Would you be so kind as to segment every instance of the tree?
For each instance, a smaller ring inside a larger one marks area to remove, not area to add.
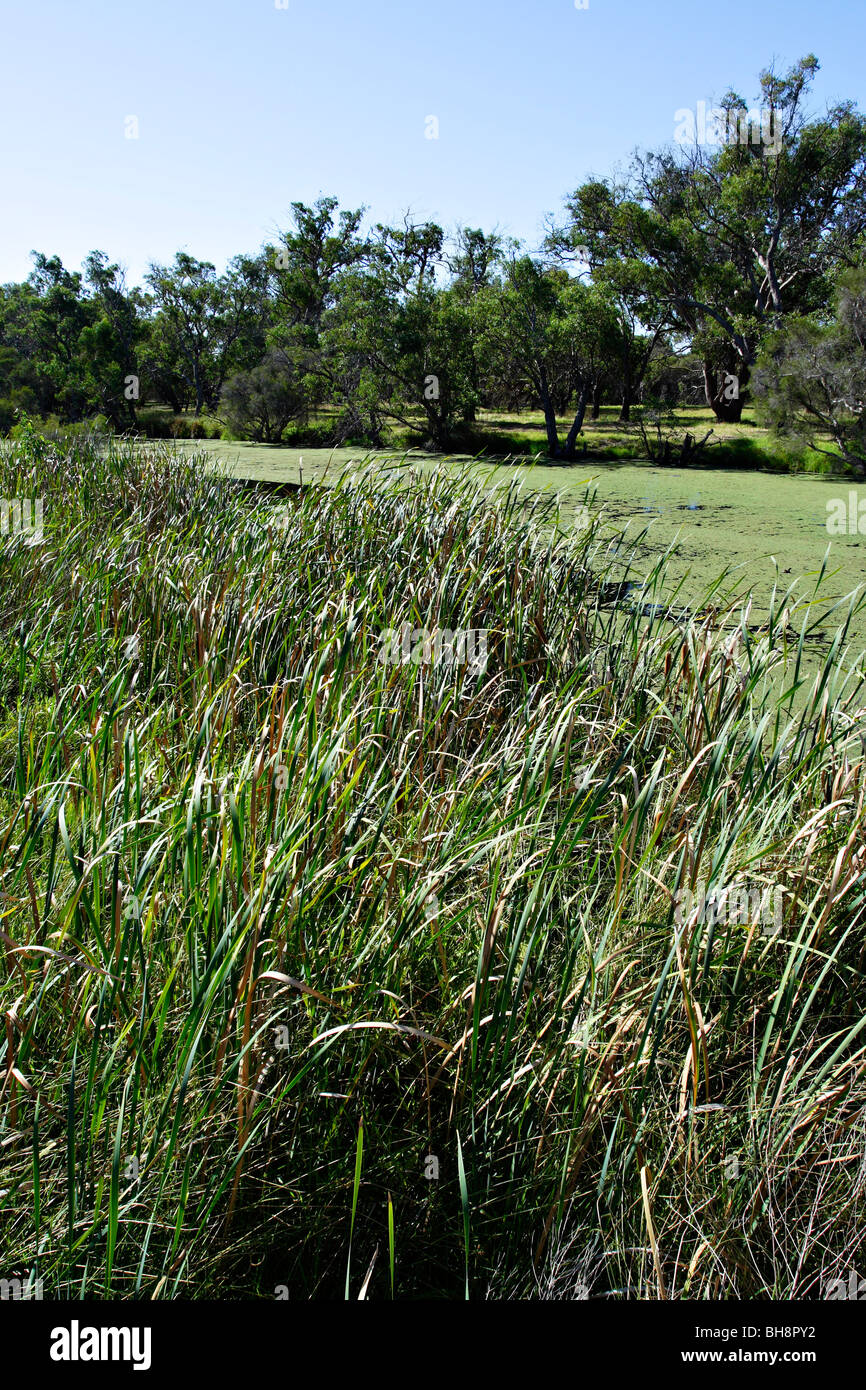
[[[224,275],[219,277],[213,264],[199,260],[185,252],[178,252],[171,267],[153,264],[145,279],[153,291],[153,305],[156,310],[147,361],[161,371],[164,386],[168,375],[181,379],[194,398],[196,416],[206,404],[213,410],[217,408],[222,385],[232,368],[251,365],[250,354],[260,354],[264,346],[264,318],[268,273],[263,257],[234,257]]]
[[[801,439],[814,449],[832,458],[841,456],[857,474],[866,474],[866,267],[839,274],[832,318],[792,316],[766,341],[754,375],[760,413],[777,432]]]
[[[573,460],[590,393],[604,367],[616,327],[612,305],[601,289],[587,287],[560,269],[547,267],[528,255],[513,255],[501,279],[477,297],[485,345],[504,376],[523,382],[544,412],[549,457]],[[575,410],[564,443],[560,441],[558,418],[576,398]]]
[[[707,400],[719,419],[739,420],[762,335],[778,326],[781,314],[809,312],[825,299],[834,269],[849,261],[866,225],[866,121],[849,102],[834,107],[821,119],[807,120],[803,105],[819,63],[809,55],[782,77],[768,69],[760,77],[763,121],[773,140],[746,138],[754,135],[745,101],[732,91],[721,102],[723,146],[713,152],[702,146],[636,157],[630,178],[623,184],[595,182],[577,191],[569,205],[571,223],[564,232],[589,243],[596,261],[639,260],[651,275],[651,296],[702,356]]]
[[[315,349],[324,314],[336,303],[342,273],[363,260],[370,248],[359,232],[364,210],[341,210],[337,217],[338,201],[335,197],[320,197],[312,207],[300,202],[292,202],[293,228],[280,235],[280,247],[268,248],[274,297],[272,338],[276,341],[289,339],[293,345],[299,342]]]
[[[124,274],[117,265],[109,264],[106,253],[95,251],[90,253],[85,262],[85,280],[91,292],[89,302],[93,312],[92,321],[81,330],[79,345],[83,374],[88,396],[117,430],[136,425],[136,403],[140,398],[140,370],[137,357],[138,348],[145,334],[143,297],[139,291],[127,292]]]
[[[615,308],[617,324],[609,342],[608,363],[610,373],[616,376],[621,401],[620,420],[628,421],[658,340],[672,324],[673,316],[657,269],[643,252],[646,212],[614,186],[593,179],[581,187],[567,200],[568,220],[564,227],[551,226],[545,244],[548,254],[558,263],[576,262],[590,271],[594,282],[605,287]],[[594,393],[593,416],[598,418],[598,385]]]
[[[366,407],[358,398],[363,392],[357,363],[343,359],[323,337],[324,329],[334,323],[348,283],[347,278],[368,252],[368,242],[359,234],[364,209],[338,210],[338,199],[321,196],[312,207],[296,201],[292,205],[292,226],[279,237],[279,245],[266,248],[272,298],[272,309],[267,341],[287,368],[295,390],[304,388],[308,408],[328,400],[341,402],[344,407],[334,429],[337,440],[362,431]],[[368,422],[378,444],[380,431],[373,409]]]
[[[81,334],[93,318],[93,310],[83,294],[81,273],[66,271],[59,257],[33,252],[34,269],[24,284],[4,287],[2,299],[0,334],[5,362],[5,381],[0,394],[8,399],[35,404],[38,413],[44,416],[55,412],[64,420],[75,421],[84,418],[91,403],[81,359]]]
[[[339,303],[323,322],[324,360],[332,382],[352,380],[363,394],[363,405],[356,397],[355,414],[369,413],[373,397],[379,415],[416,429],[419,416],[425,421],[430,440],[441,449],[452,447],[458,422],[470,419],[477,401],[473,372],[470,307],[461,292],[438,285],[436,275],[443,262],[443,229],[434,223],[414,223],[407,217],[399,228],[377,224],[365,260],[344,276]]]
[[[453,298],[461,304],[471,308],[480,292],[492,284],[494,276],[501,265],[505,246],[502,236],[495,230],[487,235],[482,229],[459,226],[445,259],[451,278],[450,290]],[[488,365],[483,359],[483,342],[478,333],[477,315],[470,313],[462,323],[469,340],[468,371],[473,400],[467,403],[463,418],[472,422],[476,415],[476,402],[480,402],[485,384],[489,387]]]
[[[468,299],[472,299],[483,289],[491,284],[502,259],[504,244],[502,236],[495,230],[488,234],[481,229],[459,226],[455,234],[452,247],[445,259],[452,278],[452,287]]]
[[[307,396],[291,362],[277,349],[270,349],[261,363],[252,369],[232,375],[222,391],[221,410],[227,421],[236,432],[259,442],[278,443],[287,424],[307,419]]]

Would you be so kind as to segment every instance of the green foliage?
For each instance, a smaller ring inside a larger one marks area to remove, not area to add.
[[[264,317],[269,273],[264,257],[235,256],[224,275],[218,276],[213,265],[179,251],[172,266],[152,265],[146,279],[153,293],[154,320],[142,361],[142,375],[152,377],[166,393],[175,409],[189,397],[198,416],[206,406],[213,411],[217,409],[223,384],[233,369],[247,367],[260,355],[264,344]]]
[[[261,442],[278,443],[289,422],[302,423],[308,414],[309,402],[302,381],[298,376],[291,358],[273,348],[258,366],[230,378],[222,392],[221,409],[231,430],[242,437]]]
[[[858,1254],[864,1218],[862,961],[866,779],[862,741],[863,677],[843,659],[850,612],[813,677],[802,658],[816,621],[813,601],[778,591],[761,630],[719,580],[688,614],[671,621],[663,561],[632,591],[633,555],[614,563],[589,524],[579,535],[559,529],[554,501],[480,486],[475,471],[360,468],[279,502],[204,469],[201,458],[121,438],[60,446],[35,430],[0,449],[0,494],[50,497],[42,545],[1,544],[0,884],[4,940],[0,1224],[3,1268],[37,1268],[50,1298],[272,1298],[276,1284],[309,1295],[349,1297],[572,1297],[577,1281],[607,1298],[756,1298],[811,1298]],[[746,877],[784,890],[783,923],[769,936],[757,922],[676,918],[677,893]],[[384,629],[486,631],[486,668],[382,661]],[[650,1213],[659,1265],[646,1238]]]
[[[849,101],[814,116],[806,108],[818,61],[809,55],[784,73],[762,72],[757,116],[733,90],[722,99],[723,143],[648,151],[623,178],[589,179],[568,197],[563,225],[551,227],[539,257],[495,231],[460,226],[450,237],[432,220],[365,225],[365,209],[341,209],[335,197],[291,203],[291,224],[256,254],[234,256],[223,271],[183,250],[168,265],[151,264],[144,290],[126,287],[122,271],[101,251],[90,252],[80,273],[67,270],[58,257],[34,253],[34,271],[23,284],[0,286],[0,432],[9,432],[19,412],[68,424],[102,415],[115,431],[207,438],[214,431],[160,420],[217,419],[225,435],[264,443],[305,437],[311,421],[329,420],[328,443],[384,447],[399,437],[443,453],[471,448],[472,429],[481,411],[543,409],[548,459],[574,462],[589,444],[583,426],[616,400],[624,426],[644,395],[659,395],[671,409],[704,401],[723,425],[742,421],[756,364],[787,318],[799,358],[828,354],[829,339],[806,341],[807,323],[824,332],[838,275],[861,264],[866,237],[866,120]],[[858,470],[862,456],[831,407],[813,413],[808,464],[822,447]],[[778,430],[801,440],[797,401],[776,392]],[[627,429],[611,448],[624,457],[632,452]]]
[[[478,293],[474,308],[482,344],[493,375],[512,393],[525,393],[544,410],[549,457],[573,460],[590,390],[600,376],[618,327],[614,305],[602,286],[587,286],[558,269],[550,269],[528,256],[514,257],[507,264],[503,276]],[[557,417],[572,406],[574,416],[564,444],[560,441]]]
[[[861,475],[866,471],[866,268],[841,274],[835,291],[833,316],[792,317],[766,341],[758,364],[757,385],[761,417],[782,437],[798,439],[826,457],[830,466],[844,463]]]
[[[698,144],[649,154],[637,160],[626,182],[593,180],[579,188],[568,202],[569,221],[550,239],[553,248],[565,253],[585,244],[595,273],[611,277],[644,323],[670,327],[686,337],[705,363],[707,399],[720,420],[739,420],[750,374],[764,336],[783,314],[802,314],[826,305],[834,272],[856,257],[866,226],[863,191],[866,168],[866,119],[849,103],[842,103],[817,120],[806,118],[805,100],[818,65],[810,55],[781,77],[771,69],[761,75],[759,100],[772,141],[744,138],[746,103],[733,91],[722,102],[729,128],[741,136],[714,151]],[[733,401],[725,396],[725,373],[738,376],[740,393]]]

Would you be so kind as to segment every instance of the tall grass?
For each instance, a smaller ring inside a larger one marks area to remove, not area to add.
[[[716,588],[688,619],[668,621],[663,561],[630,605],[609,601],[614,571],[594,525],[576,537],[559,531],[553,502],[532,500],[516,486],[485,495],[469,471],[362,468],[279,505],[161,447],[73,439],[64,447],[33,435],[0,451],[0,492],[45,498],[45,541],[0,540],[0,934],[4,963],[0,1041],[0,1271],[33,1270],[59,1298],[453,1297],[811,1298],[853,1262],[864,1210],[864,742],[862,677],[846,649],[850,604],[818,675],[805,674],[813,604],[779,592],[759,633],[740,602]],[[784,930],[768,937],[757,923],[714,924],[674,912],[678,890],[746,876],[784,889]],[[487,629],[487,670],[379,661],[380,633],[407,620],[414,628]]]

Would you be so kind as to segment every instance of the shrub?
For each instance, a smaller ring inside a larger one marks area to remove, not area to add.
[[[635,420],[639,431],[646,457],[659,466],[687,467],[704,461],[710,439],[714,431],[711,427],[700,439],[680,427],[675,415],[668,407],[659,401],[638,408],[635,414]]]
[[[764,342],[754,380],[759,416],[781,437],[793,438],[807,444],[815,453],[823,453],[832,469],[847,469],[858,478],[866,475],[866,268],[861,267],[841,275],[835,293],[832,317],[792,317]]]
[[[171,437],[170,418],[165,411],[150,409],[137,412],[138,431],[150,439],[166,439]]]
[[[271,350],[261,363],[250,371],[236,373],[224,386],[220,407],[230,428],[241,436],[259,442],[278,443],[286,426],[292,421],[304,421],[307,415],[308,403],[301,379],[290,359],[278,350]]]

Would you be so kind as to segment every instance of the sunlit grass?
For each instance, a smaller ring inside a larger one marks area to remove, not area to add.
[[[846,647],[846,614],[817,677],[804,675],[811,610],[779,591],[760,634],[746,621],[737,596],[714,584],[681,622],[651,614],[676,606],[662,558],[626,602],[611,596],[613,570],[595,530],[559,532],[553,501],[511,485],[490,496],[471,468],[358,467],[289,500],[262,497],[166,446],[51,444],[37,437],[0,451],[1,494],[45,497],[45,541],[0,540],[0,932],[5,964],[0,1042],[0,1270],[37,1269],[49,1297],[339,1297],[487,1296],[725,1298],[810,1297],[851,1263],[862,1231],[864,1170],[864,691]],[[784,930],[675,918],[677,890],[748,877],[785,890]],[[379,634],[406,621],[415,629],[486,629],[487,670],[381,662]]]

